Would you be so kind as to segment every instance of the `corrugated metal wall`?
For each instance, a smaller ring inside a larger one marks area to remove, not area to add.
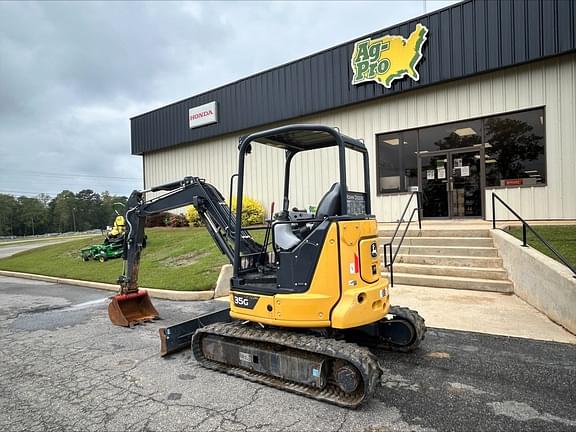
[[[132,154],[140,154],[183,143],[188,143],[278,121],[299,117],[402,92],[563,53],[576,49],[576,0],[469,0],[369,35],[374,38],[387,34],[408,36],[419,22],[429,28],[428,40],[423,49],[423,58],[418,66],[420,77],[419,83],[407,78],[395,81],[389,90],[376,83],[351,84],[352,73],[350,63],[354,41],[334,47],[313,55],[258,74],[136,117],[131,122]],[[218,101],[219,123],[194,129],[188,127],[188,109],[212,101]]]
[[[545,106],[546,130],[547,187],[497,189],[497,193],[526,218],[576,218],[576,54],[571,54],[552,59],[466,79],[332,111],[318,115],[299,118],[296,122],[325,124],[338,127],[349,136],[364,138],[370,153],[373,191],[373,209],[379,221],[393,221],[399,217],[408,195],[404,194],[376,197],[375,192],[376,177],[375,134],[455,121],[541,106]],[[227,196],[230,175],[236,171],[238,135],[229,135],[144,155],[146,186],[172,181],[187,175],[205,176]],[[293,172],[294,187],[292,204],[300,206],[316,205],[323,194],[337,177],[337,155],[332,149],[317,152],[306,161],[295,158]],[[263,201],[267,209],[271,202],[281,203],[281,188],[283,160],[282,152],[262,146],[254,150],[248,163],[249,174],[246,193]],[[359,159],[348,164],[351,189],[361,190],[361,165]],[[487,218],[491,218],[490,190],[486,191]],[[502,211],[497,216],[506,216]]]

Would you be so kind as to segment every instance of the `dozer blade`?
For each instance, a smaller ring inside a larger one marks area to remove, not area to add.
[[[112,300],[108,307],[108,312],[111,322],[115,325],[127,327],[131,327],[144,321],[148,321],[158,319],[159,315],[152,303],[146,290],[139,290],[133,293],[119,294],[112,297]]]
[[[222,322],[231,322],[230,309],[228,306],[221,310],[205,314],[190,320],[173,325],[159,330],[161,343],[161,348],[160,355],[163,357],[190,347],[193,334],[198,329],[211,324]]]

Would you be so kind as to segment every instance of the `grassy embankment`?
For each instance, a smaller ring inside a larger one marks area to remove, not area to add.
[[[554,247],[572,264],[576,264],[576,225],[557,225],[555,226],[541,225],[542,226],[532,225],[535,230]],[[548,248],[535,236],[528,229],[527,238],[528,245],[554,259],[557,259]],[[518,227],[511,227],[508,231],[522,241],[522,226]]]
[[[196,291],[213,289],[222,265],[228,262],[227,258],[220,253],[205,228],[154,228],[147,230],[148,244],[142,255],[139,279],[139,286],[153,288]],[[122,272],[122,259],[116,259],[101,263],[97,261],[82,262],[79,250],[87,246],[100,243],[101,239],[97,238],[70,241],[60,244],[50,245],[19,253],[11,257],[0,260],[0,270],[6,270],[39,274],[67,278],[110,283],[115,284],[117,278]]]

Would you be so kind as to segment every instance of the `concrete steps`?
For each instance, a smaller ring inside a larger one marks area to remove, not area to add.
[[[417,274],[424,274],[438,276],[447,276],[497,280],[507,280],[507,273],[504,269],[500,268],[465,267],[461,266],[426,265],[418,264],[409,264],[396,262],[394,266],[394,273]]]
[[[449,266],[470,267],[493,268],[502,268],[502,259],[498,257],[457,256],[445,256],[423,255],[407,255],[399,254],[396,259],[395,266],[400,263],[413,264],[423,264],[431,266]]]
[[[492,238],[482,237],[406,237],[403,242],[403,246],[413,245],[414,246],[458,246],[465,247],[463,246],[484,247],[494,247]],[[395,239],[394,245],[399,243],[400,239]]]
[[[513,293],[513,285],[508,279],[507,273],[502,267],[502,261],[490,235],[489,229],[457,227],[459,229],[437,229],[409,230],[398,252],[394,268],[394,283],[398,284],[424,287],[487,291],[503,293]],[[392,235],[394,230],[380,230],[383,243],[387,243]],[[399,239],[395,239],[392,251],[396,251]]]
[[[480,237],[491,238],[488,229],[462,229],[464,228],[456,229],[426,229],[418,230],[416,225],[416,229],[410,228],[405,237],[451,237],[449,238],[458,237]],[[394,233],[394,229],[379,229],[379,236],[385,239],[387,238],[391,238]],[[403,231],[403,227],[401,227],[397,235],[397,236],[401,236]]]
[[[402,245],[399,249],[399,254],[410,255],[408,254],[423,255],[446,256],[455,256],[494,257],[498,257],[498,252],[495,247],[449,246],[420,246]]]
[[[440,276],[425,274],[414,274],[398,273],[394,272],[394,283],[396,284],[431,287],[471,290],[509,293],[513,293],[513,286],[511,282],[507,280],[501,280],[447,276],[444,275]]]

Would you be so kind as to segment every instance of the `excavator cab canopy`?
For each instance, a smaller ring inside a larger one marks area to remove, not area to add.
[[[245,170],[245,158],[252,150],[253,143],[267,145],[285,151],[284,183],[282,212],[287,218],[290,213],[289,208],[290,170],[291,162],[294,156],[301,152],[337,146],[339,163],[339,181],[333,185],[320,202],[315,217],[315,226],[319,225],[321,219],[332,218],[371,218],[370,187],[368,153],[363,141],[341,134],[338,129],[322,125],[306,124],[295,124],[259,132],[240,138],[239,150],[238,179],[236,200],[235,243],[239,244],[241,240],[242,225],[241,220]],[[364,191],[349,191],[347,183],[346,158],[346,149],[359,152],[363,155]],[[290,225],[280,225],[276,224],[276,232],[280,241],[275,244],[283,249],[290,249],[299,242],[290,231]],[[234,256],[234,276],[238,277],[241,266],[241,252],[236,250]],[[290,223],[289,219],[283,223]]]
[[[264,136],[251,138],[251,141],[255,140],[260,143],[293,152],[304,151],[336,146],[338,146],[342,143],[345,147],[362,152],[366,152],[366,148],[363,142],[339,133],[337,129],[327,128],[325,126],[303,125],[292,125],[292,126],[270,130]],[[252,135],[243,138],[243,142],[252,137]],[[320,129],[331,129],[329,131]]]
[[[287,211],[290,176],[290,166],[293,156],[299,152],[320,149],[330,147],[338,147],[339,159],[339,168],[340,200],[341,208],[338,214],[343,215],[349,214],[348,203],[349,199],[346,175],[346,148],[362,153],[363,157],[364,186],[363,199],[365,206],[365,214],[371,214],[370,197],[370,187],[368,153],[365,145],[362,140],[355,139],[340,133],[338,129],[322,125],[306,124],[295,124],[258,132],[241,138],[239,146],[238,196],[237,215],[241,215],[242,207],[242,199],[244,180],[244,163],[246,155],[251,153],[253,142],[278,148],[286,151],[284,183],[284,205],[283,210]],[[241,217],[237,217],[237,222],[241,221]]]

